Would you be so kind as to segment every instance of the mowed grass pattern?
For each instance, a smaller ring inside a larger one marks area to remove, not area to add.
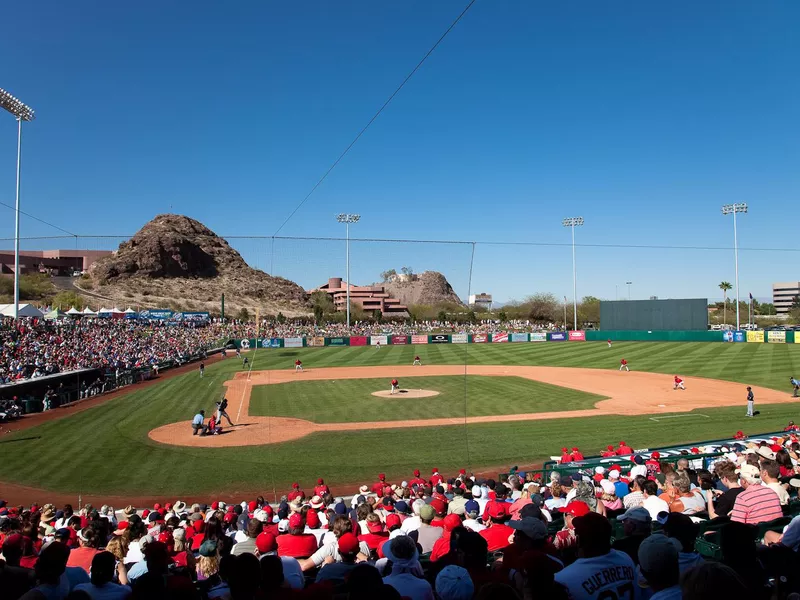
[[[506,414],[546,412],[594,408],[595,403],[606,397],[517,377],[461,376],[404,377],[400,382],[403,389],[423,389],[440,392],[437,396],[414,399],[398,394],[389,399],[372,396],[373,391],[387,390],[386,379],[334,380],[309,381],[253,386],[250,404],[250,414],[261,416],[276,416],[301,418],[320,423],[337,423],[357,421],[381,421],[446,417],[451,418]]]
[[[439,467],[443,471],[531,464],[558,454],[562,446],[579,445],[587,456],[623,439],[635,447],[654,446],[729,436],[739,428],[751,433],[781,429],[790,418],[798,422],[800,404],[756,405],[762,416],[746,420],[744,407],[699,410],[710,418],[687,416],[655,422],[647,416],[582,418],[427,428],[375,430],[343,433],[319,433],[297,441],[274,446],[204,449],[159,445],[146,436],[152,428],[179,420],[188,421],[199,408],[211,409],[224,390],[223,383],[242,367],[232,358],[207,367],[204,380],[195,371],[145,389],[132,388],[129,394],[67,418],[0,438],[0,480],[73,493],[161,494],[167,497],[202,498],[213,492],[243,492],[286,490],[295,480],[310,488],[319,475],[332,482],[355,482],[369,480],[382,470],[395,480],[408,477],[413,468]],[[611,350],[603,343],[523,343],[461,346],[454,345],[375,348],[340,348],[260,350],[249,353],[254,369],[293,368],[294,357],[301,356],[306,367],[410,364],[417,353],[426,364],[548,365],[615,369],[623,355],[636,370],[724,379],[789,391],[788,376],[800,376],[800,345],[681,343],[615,343]],[[334,486],[336,493],[352,493],[355,488]]]

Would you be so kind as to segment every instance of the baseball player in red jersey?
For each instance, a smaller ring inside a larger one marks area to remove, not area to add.
[[[620,362],[620,363],[619,371],[626,370],[624,371],[629,371],[627,359],[622,358]]]
[[[425,486],[427,482],[420,477],[420,470],[416,468],[413,472],[414,477],[409,481],[409,485],[412,489],[416,486]]]
[[[572,462],[573,458],[571,454],[569,452],[568,448],[564,447],[563,449],[562,447],[562,453],[560,459],[560,463],[565,464],[571,462]]]
[[[600,456],[605,458],[609,457],[613,457],[616,456],[616,453],[613,445],[608,445],[606,450],[602,452],[601,452]]]
[[[298,372],[302,372],[303,370],[302,362],[298,359],[295,362],[295,371]]]
[[[443,479],[442,475],[439,473],[438,468],[433,468],[432,470],[432,474],[430,482],[433,487],[442,483]]]
[[[371,492],[379,497],[381,497],[384,489],[386,485],[386,478],[385,474],[381,473],[378,476],[378,482],[372,485]]]
[[[610,338],[607,340],[608,348],[610,348],[612,347],[612,341]]]
[[[584,460],[584,458],[583,454],[579,451],[578,447],[574,447],[573,446],[571,455],[573,461],[580,461]]]
[[[676,375],[674,377],[674,385],[673,389],[676,390],[678,389],[685,390],[684,381],[683,379]]]
[[[421,366],[421,363],[420,358],[418,355],[414,357],[414,360],[412,366]]]
[[[394,394],[399,391],[399,383],[397,379],[392,379],[391,382],[391,387],[390,394]]]

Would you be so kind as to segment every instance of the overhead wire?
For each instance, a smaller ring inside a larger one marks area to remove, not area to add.
[[[77,235],[60,227],[28,213],[24,211],[20,210],[19,213],[27,217],[35,220],[41,223],[68,234],[70,236],[74,238],[78,237]],[[16,208],[3,202],[0,202],[0,205],[10,209],[11,210],[16,212]]]
[[[472,7],[476,0],[470,0],[466,6],[462,11],[416,65],[403,80],[367,123],[338,157],[278,228],[275,232],[276,236],[319,187],[365,133],[413,76]]]

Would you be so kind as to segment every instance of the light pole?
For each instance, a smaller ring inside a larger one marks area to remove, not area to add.
[[[360,215],[354,214],[341,213],[335,217],[339,223],[345,223],[346,227],[346,278],[347,282],[346,295],[346,300],[347,328],[350,329],[350,264],[349,241],[349,225],[352,223],[356,223],[360,220]]]
[[[574,320],[574,325],[573,329],[577,331],[577,287],[576,270],[575,247],[575,227],[584,225],[584,220],[582,217],[564,218],[561,225],[571,228],[572,236],[572,252],[573,274],[573,298]]]
[[[733,214],[734,242],[735,266],[736,305],[736,331],[740,331],[740,318],[739,295],[739,280],[738,257],[738,242],[736,213],[747,213],[748,207],[746,203],[731,204],[723,205],[722,210],[723,215]]]
[[[631,287],[632,283],[631,281],[627,281],[626,284],[628,287],[628,299],[630,302],[631,298]]]
[[[18,134],[16,180],[15,225],[15,244],[14,291],[14,309],[13,314],[15,321],[18,317],[19,305],[19,282],[20,270],[19,243],[20,237],[19,233],[20,221],[20,186],[21,164],[21,137],[23,121],[31,121],[35,118],[33,110],[5,90],[0,87],[0,106],[14,116],[18,123]]]

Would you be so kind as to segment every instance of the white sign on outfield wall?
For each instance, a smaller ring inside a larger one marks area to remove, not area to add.
[[[388,344],[388,335],[377,335],[373,336],[370,336],[370,345],[377,345],[379,344],[384,346]]]
[[[289,338],[284,338],[284,347],[289,348],[299,348],[303,347],[303,337],[291,337]]]
[[[451,343],[456,344],[464,344],[468,343],[468,334],[464,333],[451,334]]]
[[[510,341],[513,342],[528,342],[528,334],[526,333],[512,333],[510,336]]]
[[[530,342],[547,342],[547,336],[546,332],[533,332],[529,334],[530,336]]]

